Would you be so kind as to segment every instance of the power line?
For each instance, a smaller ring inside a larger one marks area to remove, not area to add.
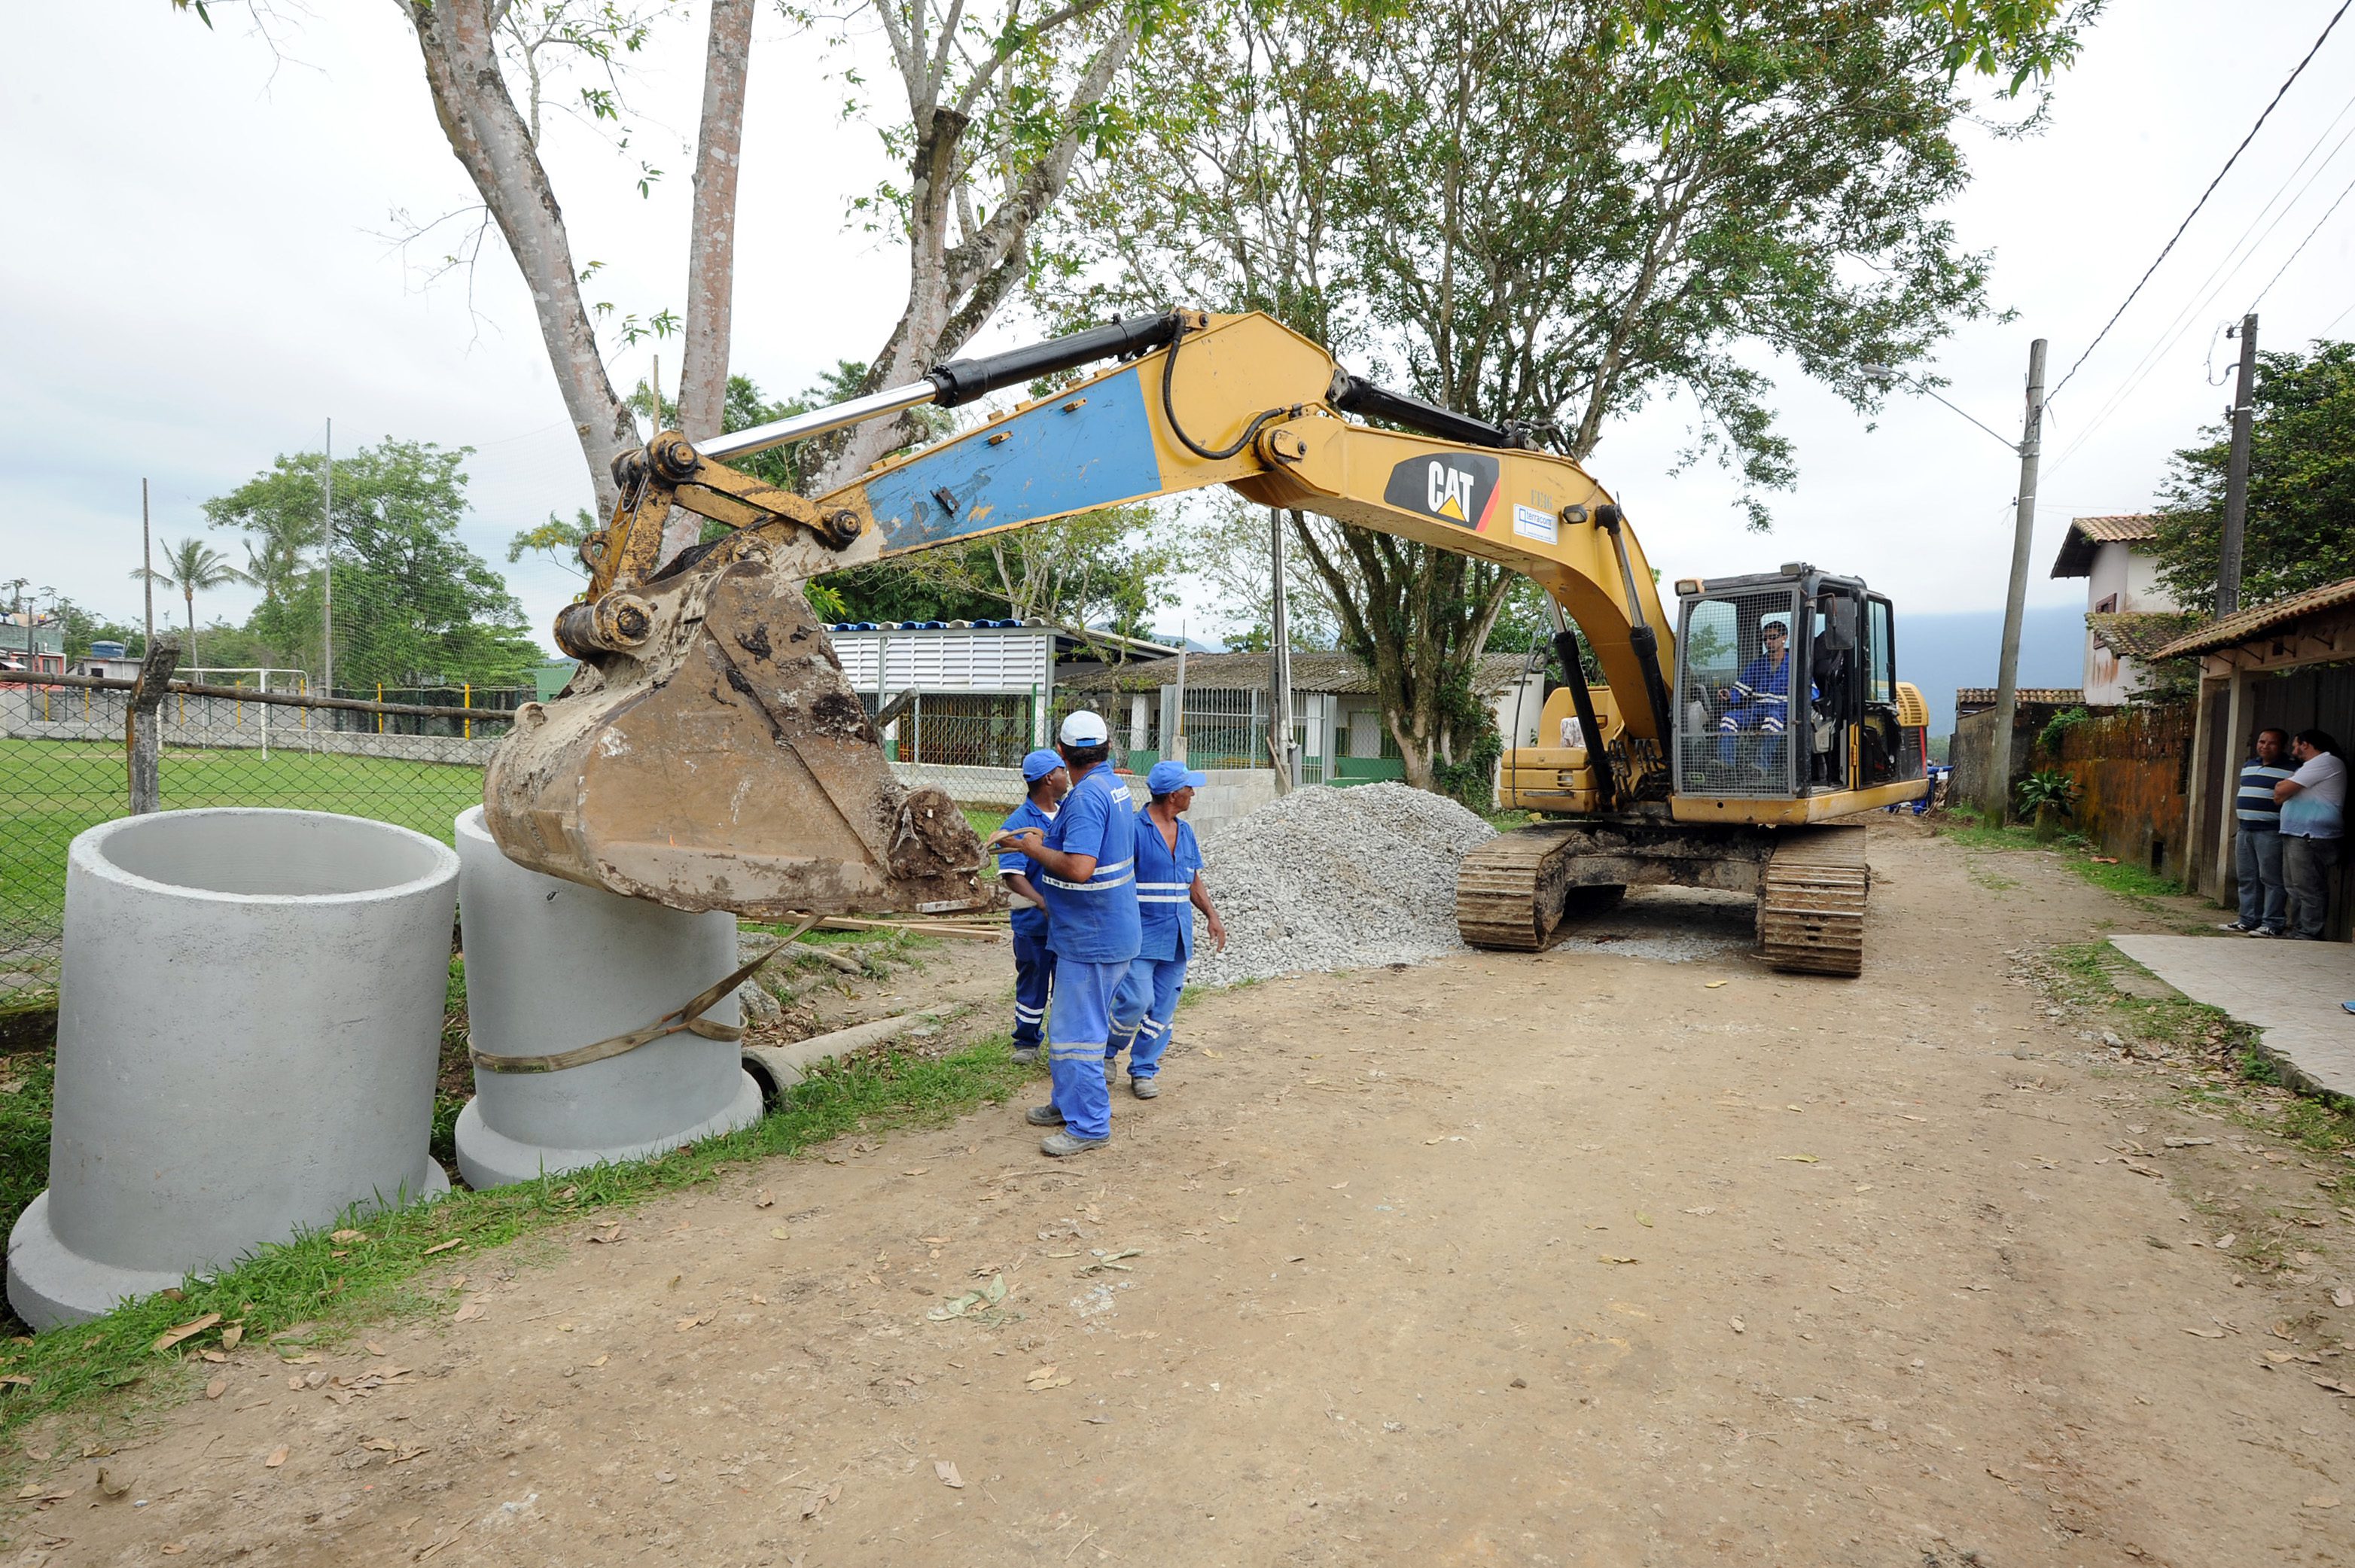
[[[2053,389],[2051,396],[2057,396],[2115,325],[2166,258],[2289,90],[2355,0],[2343,0],[2305,56],[2300,59],[2168,241],[2107,322]]]
[[[2247,225],[2179,311],[2051,465],[2055,472],[2083,448],[2099,428],[2125,404],[2163,361],[2163,357],[2189,332],[2199,315],[2232,280],[2351,141],[2355,141],[2355,128],[2350,128],[2292,195],[2290,189],[2309,162],[2355,106],[2352,97]]]
[[[2350,193],[2355,193],[2355,180],[2350,180],[2290,255],[2251,303],[2245,314],[2254,314],[2265,295],[2295,261]]]

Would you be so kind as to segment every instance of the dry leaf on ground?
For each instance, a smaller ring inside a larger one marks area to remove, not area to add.
[[[286,1461],[290,1453],[289,1445],[282,1445],[271,1452],[264,1461],[265,1467],[274,1468],[282,1467]]]
[[[209,1312],[167,1331],[157,1338],[152,1348],[158,1352],[166,1350],[184,1340],[210,1328],[221,1321],[221,1313]]]
[[[961,1489],[964,1484],[955,1464],[946,1460],[935,1460],[934,1467],[936,1475],[940,1480],[950,1488]]]
[[[486,1310],[479,1300],[471,1300],[461,1306],[453,1315],[453,1322],[465,1322],[482,1317]]]
[[[206,1386],[204,1392],[207,1400],[218,1400],[225,1393],[229,1386],[227,1377],[216,1376]]]
[[[453,1238],[428,1248],[420,1255],[430,1256],[453,1249],[462,1244],[462,1238]]]
[[[829,1484],[822,1489],[814,1489],[805,1503],[801,1516],[805,1519],[815,1518],[825,1508],[838,1499],[842,1489],[842,1483],[838,1480]]]

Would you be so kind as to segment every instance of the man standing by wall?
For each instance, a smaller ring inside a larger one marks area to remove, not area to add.
[[[1204,862],[1193,829],[1181,817],[1207,776],[1172,760],[1154,765],[1146,778],[1151,801],[1137,821],[1135,839],[1137,890],[1141,926],[1140,951],[1114,998],[1112,1033],[1105,1055],[1107,1083],[1121,1050],[1130,1051],[1130,1090],[1138,1100],[1158,1097],[1158,1063],[1169,1045],[1174,1018],[1192,951],[1193,911],[1201,910],[1216,949],[1222,950],[1226,940],[1224,926],[1199,876]]]
[[[1026,1065],[1037,1061],[1050,993],[1053,955],[1049,916],[1044,898],[1031,879],[1033,863],[1018,850],[1007,848],[998,855],[998,874],[1015,901],[1010,919],[1016,971],[1015,1025],[1012,1033],[1012,1061]],[[1000,834],[1050,827],[1071,782],[1060,753],[1047,747],[1029,752],[1021,764],[1028,796],[1001,825]]]
[[[2291,936],[2319,941],[2325,934],[2329,873],[2339,859],[2347,787],[2347,771],[2334,739],[2320,730],[2300,731],[2292,742],[2292,753],[2299,765],[2290,777],[2275,786],[2275,799],[2281,803],[2284,878],[2288,896]]]
[[[2276,786],[2292,776],[2292,769],[2285,765],[2290,741],[2286,731],[2268,727],[2256,735],[2253,758],[2241,769],[2236,801],[2235,874],[2239,906],[2239,919],[2220,928],[2262,937],[2282,937],[2286,928],[2286,896],[2283,875],[2283,851],[2279,827],[2282,808],[2274,796]]]
[[[1135,810],[1109,764],[1109,730],[1102,715],[1082,709],[1067,717],[1059,731],[1059,750],[1073,783],[1050,827],[994,835],[993,846],[1009,842],[1036,865],[1038,889],[1045,895],[1056,956],[1049,1024],[1051,1093],[1049,1104],[1031,1108],[1025,1116],[1032,1125],[1059,1128],[1041,1141],[1041,1152],[1058,1158],[1102,1147],[1109,1139],[1110,1098],[1103,1066],[1113,995],[1139,950],[1140,930],[1135,875]]]

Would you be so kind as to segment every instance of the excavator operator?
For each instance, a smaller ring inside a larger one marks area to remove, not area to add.
[[[1734,684],[1720,692],[1726,708],[1719,722],[1721,760],[1730,767],[1737,762],[1738,733],[1747,731],[1781,736],[1787,728],[1792,671],[1787,626],[1780,620],[1767,620],[1760,629],[1762,652],[1743,666]]]

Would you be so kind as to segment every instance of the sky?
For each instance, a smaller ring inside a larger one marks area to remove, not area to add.
[[[18,15],[0,69],[0,140],[12,149],[13,242],[0,255],[0,582],[22,576],[107,614],[136,620],[141,479],[148,479],[158,539],[201,529],[200,506],[292,452],[316,451],[331,417],[338,453],[392,436],[474,447],[466,543],[506,571],[539,636],[576,583],[552,564],[503,560],[512,533],[589,501],[589,486],[518,277],[492,235],[476,267],[431,276],[464,229],[453,223],[404,246],[396,236],[474,198],[432,117],[414,41],[395,5],[280,0],[275,48],[219,3],[213,31],[159,0],[86,0]],[[1708,465],[1676,473],[1690,411],[1656,404],[1610,430],[1588,466],[1623,502],[1666,577],[1764,571],[1794,559],[1859,575],[1923,614],[1999,608],[2009,571],[2021,398],[2030,339],[2050,339],[2051,386],[2078,359],[2320,30],[2337,0],[2280,0],[2248,7],[2141,0],[2114,5],[2057,90],[2048,127],[2024,141],[1966,133],[1974,183],[1947,213],[1964,246],[1993,252],[1991,302],[2013,318],[1961,326],[1928,368],[1961,411],[1906,393],[1872,422],[1789,374],[1776,400],[1801,467],[1768,535],[1746,530],[1730,475]],[[2030,603],[2082,603],[2083,583],[2048,576],[2069,517],[2146,509],[2177,449],[2222,415],[2234,346],[2217,336],[2262,293],[2260,342],[2279,348],[2355,329],[2355,196],[2316,226],[2355,177],[2355,23],[2334,33],[2134,304],[2056,398],[2048,424]],[[753,46],[741,190],[733,368],[783,395],[838,359],[869,357],[897,316],[906,281],[901,252],[845,222],[846,202],[890,173],[872,127],[842,119],[846,64],[768,12]],[[634,137],[623,149],[563,113],[552,117],[546,154],[580,262],[602,261],[591,293],[624,315],[682,309],[702,16],[658,34],[634,79]],[[1207,585],[1189,579],[1164,624],[1202,634],[1224,620]],[[634,384],[659,353],[676,387],[677,339],[613,352],[615,381]],[[199,602],[199,617],[241,618],[253,594],[232,588]],[[102,37],[106,69],[59,71]],[[1036,336],[1009,317],[977,349]],[[664,171],[642,197],[640,164]]]

